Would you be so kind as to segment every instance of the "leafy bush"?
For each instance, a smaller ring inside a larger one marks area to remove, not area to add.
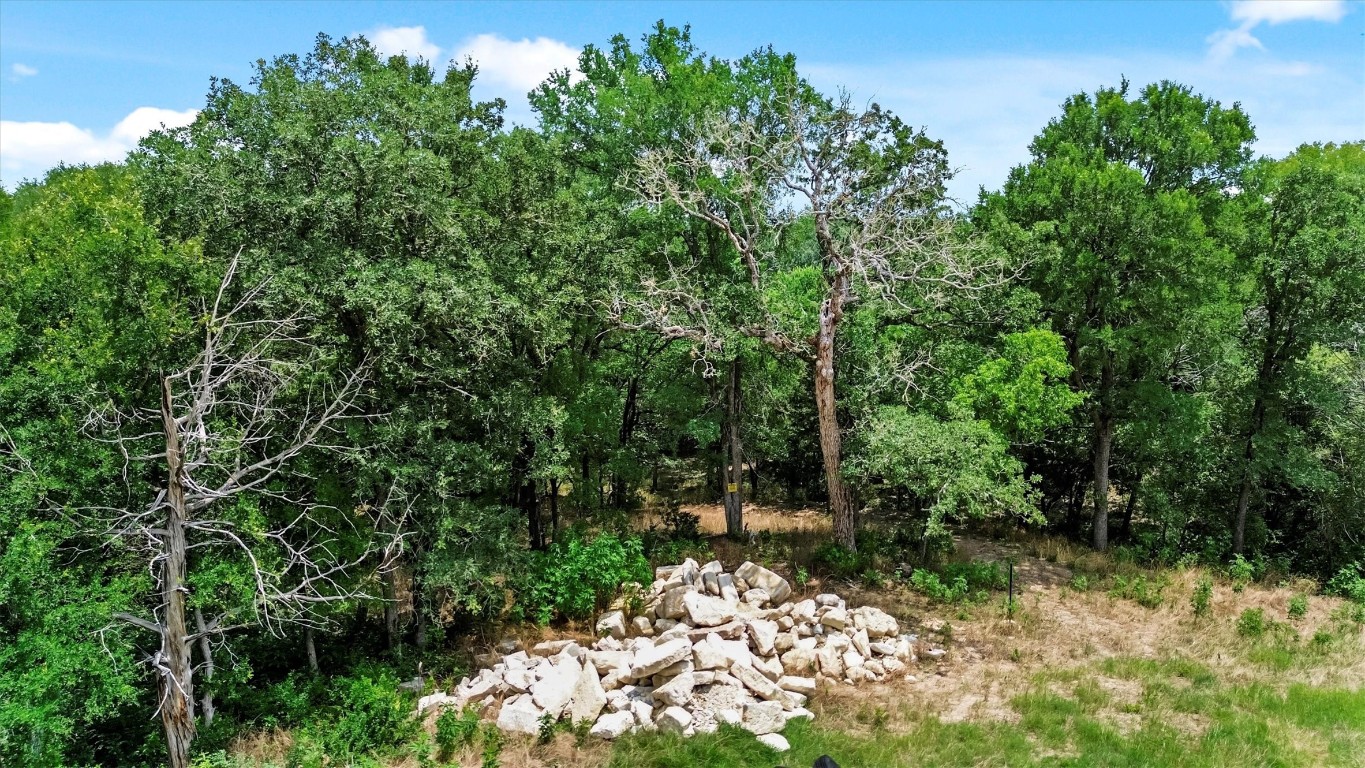
[[[1085,592],[1089,590],[1090,586],[1089,578],[1084,574],[1074,574],[1068,585],[1073,590],[1079,592]]]
[[[945,584],[936,573],[923,569],[914,569],[911,578],[911,585],[934,601],[948,603],[955,603],[964,600],[970,592],[970,588],[965,577],[959,576],[949,584]]]
[[[503,735],[495,723],[487,722],[482,725],[483,750],[482,755],[481,768],[500,768],[500,758],[503,742]]]
[[[436,742],[439,748],[441,761],[449,761],[455,751],[471,744],[478,734],[480,723],[479,712],[470,705],[461,710],[446,708],[436,720],[435,734]]]
[[[822,545],[812,553],[813,563],[822,567],[834,575],[842,577],[850,577],[858,574],[866,569],[864,559],[860,554],[852,552],[836,542],[831,541]]]
[[[989,562],[969,561],[971,562],[945,563],[940,570],[946,579],[955,581],[959,577],[963,578],[972,590],[1006,589],[1008,585],[1007,571],[997,562]]]
[[[1237,631],[1240,636],[1251,638],[1259,638],[1264,635],[1267,628],[1267,623],[1264,615],[1264,611],[1260,608],[1244,610],[1237,622]]]
[[[1295,595],[1289,602],[1287,614],[1290,619],[1297,620],[1304,618],[1306,614],[1308,606],[1308,602],[1306,596],[1302,595]]]
[[[1240,593],[1252,581],[1255,575],[1255,566],[1240,554],[1236,554],[1228,568],[1228,574],[1233,583],[1233,591]]]
[[[667,537],[673,541],[698,541],[702,539],[700,528],[700,516],[677,509],[665,511],[661,516]]]
[[[1210,610],[1213,587],[1212,577],[1204,576],[1198,581],[1191,599],[1191,604],[1195,615],[1201,617],[1207,615]]]
[[[1358,604],[1365,605],[1365,565],[1354,563],[1341,569],[1327,584],[1327,591],[1346,598]]]
[[[382,670],[349,677],[335,678],[329,695],[334,702],[335,719],[326,729],[327,736],[325,740],[331,751],[347,754],[365,754],[399,745],[419,730],[420,724],[413,714],[414,706],[409,697],[398,691],[399,680],[390,670]]]
[[[601,608],[628,582],[649,583],[652,574],[639,537],[622,538],[610,533],[602,533],[587,541],[579,534],[572,532],[543,552],[534,554],[530,571],[521,592],[521,604],[539,623],[548,623],[556,618],[585,619]]]

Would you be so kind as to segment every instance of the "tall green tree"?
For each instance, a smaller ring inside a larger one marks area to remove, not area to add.
[[[1132,417],[1135,388],[1148,381],[1168,387],[1188,386],[1202,368],[1199,356],[1227,318],[1227,257],[1208,227],[1229,189],[1239,184],[1254,134],[1249,120],[1237,105],[1228,108],[1169,81],[1148,86],[1132,97],[1127,84],[1071,97],[1030,146],[1032,161],[1013,170],[1002,192],[983,196],[977,219],[998,231],[1023,230],[1024,238],[1007,235],[1002,240],[1031,258],[1027,284],[1037,293],[1054,330],[1066,340],[1074,389],[1087,395],[1093,547],[1103,550],[1109,543],[1110,466],[1115,435],[1121,421]]]
[[[1241,273],[1246,275],[1248,296],[1244,318],[1244,342],[1252,372],[1245,392],[1232,518],[1232,551],[1239,554],[1245,550],[1248,513],[1262,477],[1270,467],[1286,461],[1285,428],[1291,427],[1289,388],[1297,366],[1305,365],[1314,347],[1335,348],[1359,340],[1365,308],[1365,143],[1305,147],[1279,163],[1263,163],[1236,198],[1230,217],[1236,220],[1231,237]]]

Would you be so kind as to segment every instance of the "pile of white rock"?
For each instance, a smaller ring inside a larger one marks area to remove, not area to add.
[[[792,587],[776,573],[748,561],[729,574],[717,560],[702,566],[690,559],[680,565],[658,568],[649,598],[636,617],[617,609],[601,616],[595,626],[600,639],[587,648],[570,639],[540,643],[528,652],[506,645],[502,658],[470,679],[466,677],[452,693],[436,693],[419,701],[419,710],[435,706],[497,708],[497,725],[507,731],[537,734],[544,720],[592,721],[591,734],[610,740],[637,729],[666,729],[688,735],[715,730],[722,721],[746,728],[779,751],[787,747],[779,732],[790,719],[814,717],[804,705],[821,683],[881,681],[903,671],[915,658],[915,635],[900,634],[897,619],[874,607],[847,608],[843,599],[831,593],[791,603]]]

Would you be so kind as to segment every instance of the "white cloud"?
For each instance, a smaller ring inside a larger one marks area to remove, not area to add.
[[[424,26],[394,27],[380,26],[364,34],[382,56],[406,55],[410,57],[420,57],[433,64],[437,62],[442,49],[428,38]]]
[[[1267,22],[1273,25],[1291,21],[1308,20],[1334,23],[1341,20],[1347,12],[1346,0],[1236,0],[1231,3],[1230,14],[1233,20],[1254,24]]]
[[[554,70],[575,69],[580,51],[563,42],[545,36],[533,39],[510,40],[494,34],[480,34],[464,43],[457,52],[457,58],[472,58],[478,65],[480,78],[495,87],[516,91],[519,97],[536,88]]]
[[[38,70],[25,64],[15,62],[11,68],[12,75],[11,79],[16,81],[23,78],[38,75]]]
[[[1313,21],[1335,23],[1343,18],[1348,10],[1345,0],[1235,0],[1229,6],[1231,20],[1241,23],[1237,28],[1216,31],[1207,38],[1210,58],[1216,62],[1227,61],[1239,48],[1250,47],[1264,50],[1264,45],[1251,32],[1262,23],[1273,25],[1295,21]]]
[[[35,178],[59,164],[90,164],[121,160],[145,135],[161,127],[176,127],[187,124],[195,118],[197,110],[178,111],[151,107],[139,107],[120,121],[107,133],[102,135],[68,122],[14,121],[0,121],[0,177],[10,186],[23,178]]]

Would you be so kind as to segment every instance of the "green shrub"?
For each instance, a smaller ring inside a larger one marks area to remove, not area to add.
[[[1302,595],[1295,595],[1289,602],[1287,613],[1290,619],[1297,620],[1304,618],[1307,612],[1308,604],[1306,596]]]
[[[1346,598],[1358,604],[1365,605],[1365,566],[1359,563],[1354,563],[1341,569],[1327,584],[1327,591]]]
[[[461,710],[446,708],[436,720],[435,736],[442,761],[449,761],[457,750],[472,744],[479,730],[480,720],[478,712],[470,705]]]
[[[940,570],[946,580],[955,581],[961,576],[972,590],[1006,589],[1008,585],[1007,571],[997,562],[987,562],[972,561],[959,563],[947,563]]]
[[[852,552],[836,542],[830,541],[817,548],[812,554],[813,563],[822,567],[833,575],[843,577],[851,577],[866,569],[864,558],[857,553]]]
[[[1090,584],[1088,577],[1086,575],[1077,573],[1072,578],[1067,585],[1073,590],[1079,592],[1085,592],[1089,590]]]
[[[1256,639],[1263,636],[1267,628],[1267,623],[1262,608],[1244,610],[1237,621],[1237,631],[1240,636]]]
[[[936,573],[923,569],[914,569],[911,576],[911,583],[914,588],[927,596],[932,600],[945,603],[954,603],[964,600],[971,591],[965,577],[959,576],[949,584],[945,584]]]
[[[1166,584],[1165,579],[1149,580],[1146,575],[1140,574],[1135,577],[1129,578],[1122,575],[1114,575],[1113,584],[1109,592],[1110,597],[1130,599],[1144,607],[1154,609],[1160,606],[1164,600],[1163,594]]]
[[[1204,576],[1198,581],[1191,599],[1191,605],[1196,616],[1202,617],[1207,615],[1210,611],[1213,588],[1213,582],[1212,578],[1208,576]]]
[[[521,605],[534,619],[543,624],[558,618],[585,619],[601,608],[628,582],[649,583],[652,575],[640,538],[630,537],[623,539],[612,533],[602,533],[588,541],[575,532],[554,543],[546,552],[534,553],[531,568],[520,595]]]
[[[1234,592],[1240,593],[1253,579],[1255,575],[1255,566],[1240,554],[1236,554],[1227,569],[1228,575],[1232,582]]]
[[[334,678],[329,694],[334,706],[330,709],[334,717],[325,729],[324,743],[332,753],[360,755],[367,754],[397,746],[416,733],[420,727],[411,699],[397,690],[399,680],[391,671],[365,671],[355,676]]]
[[[665,511],[661,516],[665,531],[665,535],[672,541],[682,541],[697,542],[702,540],[700,528],[700,516],[677,509]]]
[[[485,722],[482,728],[483,747],[481,768],[499,768],[501,751],[503,743],[503,734],[494,722]]]

